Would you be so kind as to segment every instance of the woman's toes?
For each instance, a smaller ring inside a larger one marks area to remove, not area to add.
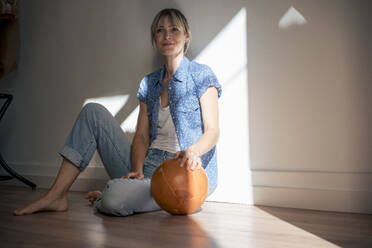
[[[84,196],[86,200],[87,199],[92,205],[102,194],[101,192],[97,190],[98,191],[93,191],[89,192]]]

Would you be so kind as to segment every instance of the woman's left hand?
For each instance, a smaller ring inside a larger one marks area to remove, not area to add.
[[[189,148],[187,149],[182,151],[178,151],[175,155],[175,158],[181,159],[180,164],[181,167],[185,165],[187,170],[191,169],[192,170],[197,169],[201,169],[202,167],[202,162],[200,158],[196,152],[192,151],[193,150]]]

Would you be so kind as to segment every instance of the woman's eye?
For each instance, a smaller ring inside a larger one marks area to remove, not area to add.
[[[179,30],[180,29],[173,27],[175,28],[172,28],[173,33],[174,32],[178,32]]]
[[[158,29],[157,28],[156,33],[160,33],[163,32],[163,29]]]

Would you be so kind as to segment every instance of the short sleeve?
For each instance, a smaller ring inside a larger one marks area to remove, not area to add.
[[[222,88],[216,76],[210,67],[203,65],[201,69],[200,76],[197,78],[201,81],[198,82],[197,93],[199,99],[200,99],[207,89],[212,86],[216,88],[218,92],[218,98],[220,97],[222,92]]]
[[[147,104],[147,100],[148,86],[148,78],[146,75],[141,81],[137,94],[136,98],[143,102]]]

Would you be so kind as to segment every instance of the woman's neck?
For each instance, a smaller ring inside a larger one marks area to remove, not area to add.
[[[165,77],[167,78],[171,78],[174,74],[180,65],[182,61],[184,55],[182,52],[175,56],[166,56],[165,59],[165,70],[166,68]]]

